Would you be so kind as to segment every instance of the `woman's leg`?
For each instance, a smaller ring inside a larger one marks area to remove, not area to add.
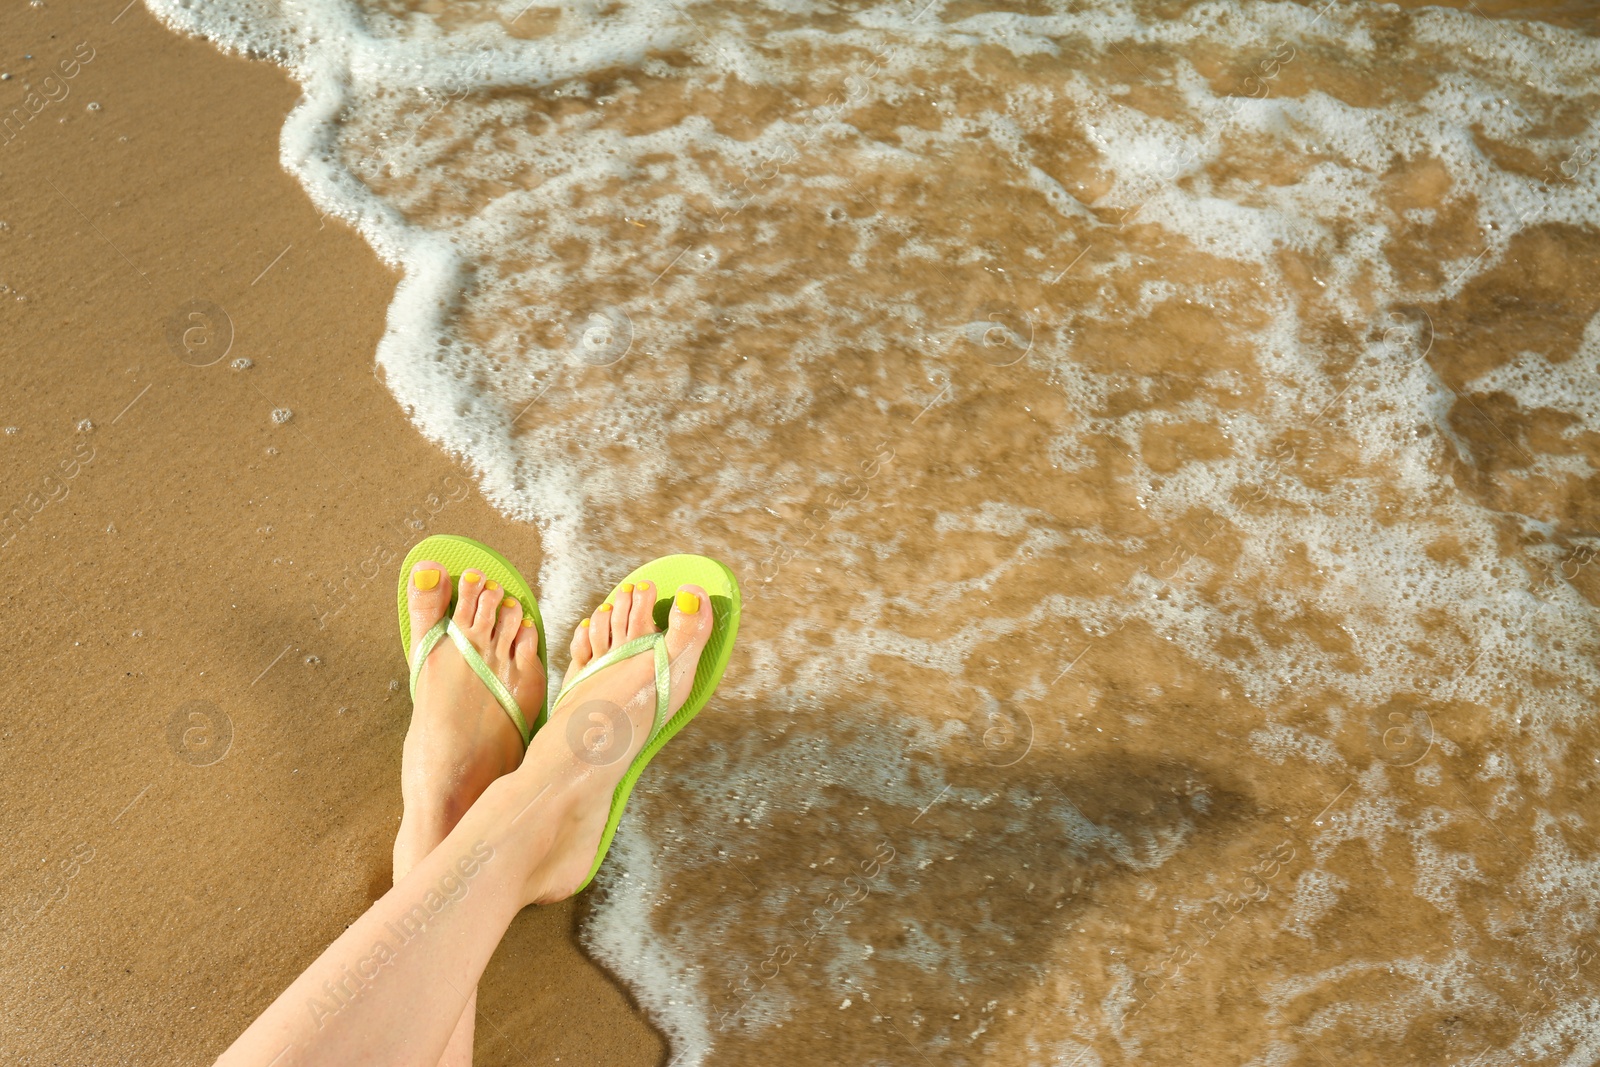
[[[218,1062],[223,1067],[288,1067],[305,1064],[435,1067],[449,1044],[482,970],[514,915],[528,903],[548,903],[568,897],[587,876],[604,827],[613,791],[647,737],[654,717],[653,672],[647,655],[608,668],[571,694],[533,741],[518,770],[493,780],[446,837],[329,947],[237,1040]],[[710,601],[703,591],[689,586],[670,614],[667,648],[673,664],[672,707],[681,706],[691,688],[695,664],[713,626]],[[600,700],[625,713],[631,737],[619,758],[599,763],[568,738],[585,736],[566,722],[577,708],[593,708]],[[618,599],[616,613],[597,613],[574,639],[574,651],[603,652],[588,632],[603,626],[607,643],[654,630],[641,596],[637,605]]]
[[[393,874],[395,885],[441,842],[492,781],[516,768],[523,757],[523,743],[511,721],[450,640],[437,643],[420,673],[411,720],[404,746],[401,777],[403,816],[393,849]],[[517,700],[530,723],[545,699],[546,677],[538,658],[538,630],[522,626],[522,607],[486,582],[478,571],[463,572],[454,620]],[[420,639],[448,611],[452,585],[445,567],[433,561],[420,561],[412,569],[407,586],[411,633]],[[471,1067],[476,996],[472,989],[440,1067]]]

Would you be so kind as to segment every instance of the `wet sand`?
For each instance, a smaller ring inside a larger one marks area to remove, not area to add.
[[[279,127],[299,92],[280,68],[230,57],[164,29],[136,2],[0,8],[1,103],[22,101],[24,77],[58,97],[0,138],[0,336],[5,360],[0,439],[6,686],[0,701],[0,814],[4,827],[4,915],[0,932],[0,1061],[9,1064],[208,1064],[335,935],[389,886],[390,849],[400,812],[397,770],[410,707],[394,620],[393,573],[408,546],[431,531],[467,531],[504,549],[532,577],[539,565],[537,537],[486,506],[468,475],[419,437],[370,368],[396,278],[343,223],[322,220],[277,160]],[[578,950],[573,934],[585,903],[571,902],[521,915],[490,966],[479,999],[479,1064],[546,1062],[660,1063],[665,1047],[617,986]],[[169,338],[171,320],[193,300],[224,310],[233,336],[218,360],[230,328],[208,307]]]

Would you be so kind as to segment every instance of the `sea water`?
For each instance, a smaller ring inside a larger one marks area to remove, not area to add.
[[[350,221],[402,275],[375,364],[420,431],[470,462],[492,502],[540,531],[544,617],[568,626],[634,564],[666,551],[700,551],[728,562],[745,591],[738,651],[717,698],[636,791],[581,935],[668,1035],[676,1065],[819,1061],[859,1064],[1591,1064],[1600,1058],[1598,604],[1600,600],[1600,42],[1578,6],[1549,4],[1542,22],[1379,4],[1067,0],[420,2],[383,0],[146,0],[170,25],[288,67],[305,92],[283,128],[282,158],[320,210]]]

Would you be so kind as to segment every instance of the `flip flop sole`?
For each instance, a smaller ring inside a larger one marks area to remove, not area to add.
[[[407,664],[411,662],[412,637],[407,596],[410,572],[417,562],[431,560],[445,567],[450,582],[451,596],[446,615],[454,611],[458,600],[460,575],[467,570],[474,570],[499,583],[506,594],[515,597],[522,607],[525,616],[534,621],[538,639],[538,658],[548,674],[546,636],[536,597],[530,586],[517,569],[504,556],[480,542],[458,535],[437,534],[427,537],[411,549],[402,564],[397,595],[400,633]],[[549,702],[547,696],[535,720],[529,725],[536,733],[548,718]]]

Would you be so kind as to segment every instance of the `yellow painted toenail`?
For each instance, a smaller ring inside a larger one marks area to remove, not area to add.
[[[623,594],[629,594],[633,592],[635,587],[632,583],[624,583],[620,588],[619,592]]]
[[[635,592],[642,594],[648,592],[649,583],[645,582],[640,582],[635,587]]]
[[[486,584],[486,589],[489,591],[495,591],[500,589],[499,584],[493,580],[489,580]]]
[[[468,570],[461,575],[461,581],[463,585],[476,583],[482,578],[479,572]]]
[[[591,624],[591,620],[585,617],[580,624],[580,628],[588,628]]]
[[[610,613],[613,609],[614,605],[607,603],[602,605],[598,610],[602,613]]]
[[[534,621],[530,618],[523,618],[520,625],[524,628],[530,628],[534,626]]]
[[[418,590],[427,591],[436,588],[439,582],[439,571],[431,568],[416,571],[413,576],[414,585]]]
[[[680,591],[676,597],[676,606],[681,613],[690,615],[697,614],[700,604],[699,597],[694,593]]]
[[[519,608],[518,601],[514,598],[510,597],[506,597],[502,602],[500,606],[502,609],[507,608]]]

